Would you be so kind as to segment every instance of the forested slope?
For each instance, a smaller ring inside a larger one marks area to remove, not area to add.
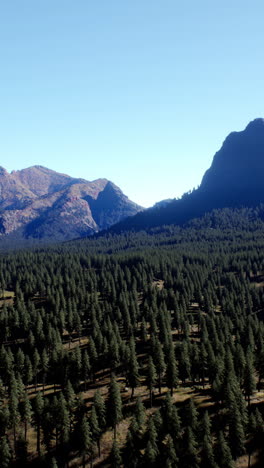
[[[246,211],[243,216],[229,210],[213,214],[210,219],[197,220],[185,229],[169,227],[146,232],[69,243],[52,248],[4,254],[0,257],[0,343],[0,466],[90,466],[161,467],[232,467],[263,466],[264,356],[264,247],[263,226],[260,217]],[[240,225],[233,221],[236,215],[241,219]]]

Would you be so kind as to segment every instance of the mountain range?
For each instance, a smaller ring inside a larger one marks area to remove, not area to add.
[[[67,240],[92,234],[100,230],[108,228],[115,223],[142,210],[142,208],[128,199],[116,185],[106,179],[100,179],[90,182],[83,179],[73,178],[65,174],[61,174],[41,166],[34,166],[18,171],[7,172],[4,168],[0,167],[0,238],[6,238],[10,241],[19,241],[23,239],[35,239],[47,241],[52,240]]]
[[[230,133],[213,159],[211,166],[206,172],[199,187],[191,192],[184,194],[180,199],[166,200],[157,203],[151,208],[146,210],[128,199],[114,183],[105,179],[100,179],[90,182],[81,178],[75,178],[53,171],[42,166],[35,166],[18,171],[8,172],[0,166],[0,239],[13,243],[26,240],[62,241],[89,236],[100,231],[120,232],[132,230],[140,230],[170,224],[183,225],[190,220],[200,217],[214,209],[248,207],[256,206],[264,202],[264,119],[258,118],[249,123],[243,131]]]

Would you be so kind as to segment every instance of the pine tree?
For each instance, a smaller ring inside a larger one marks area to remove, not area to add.
[[[111,464],[111,468],[118,468],[121,466],[122,460],[119,447],[117,443],[116,439],[114,439],[111,451],[110,458]]]
[[[246,362],[244,372],[244,389],[246,397],[247,397],[248,405],[250,404],[250,397],[253,393],[256,387],[256,383],[254,374],[253,355],[252,351],[249,348],[246,355]]]
[[[146,418],[146,414],[144,405],[142,402],[141,398],[137,398],[135,408],[135,416],[138,426],[141,427],[144,425]]]
[[[86,458],[89,453],[90,453],[92,445],[92,441],[89,423],[87,418],[86,415],[84,415],[81,422],[80,431],[80,449],[82,457],[82,462],[83,468],[85,468],[86,464]]]
[[[210,438],[211,434],[211,423],[209,415],[207,410],[206,410],[203,416],[202,422],[201,425],[201,430],[202,440],[204,437],[209,438]]]
[[[90,418],[89,420],[90,424],[91,434],[92,438],[97,445],[98,449],[98,455],[100,458],[101,453],[100,452],[100,441],[101,431],[98,420],[96,410],[94,404],[92,407]]]
[[[38,392],[35,399],[34,403],[34,417],[37,430],[37,450],[39,457],[40,455],[40,438],[41,422],[44,406],[44,401],[42,396],[40,392]]]
[[[179,459],[176,454],[172,437],[168,434],[163,442],[164,446],[164,453],[162,459],[165,463],[165,467],[168,468],[178,468],[179,466]]]
[[[32,382],[33,378],[33,368],[30,359],[28,355],[26,355],[25,358],[25,369],[24,371],[25,375],[24,380],[26,385],[28,385]]]
[[[164,360],[164,355],[160,341],[157,339],[155,343],[154,349],[155,357],[155,363],[158,376],[158,381],[159,393],[161,393],[161,380],[165,372],[166,368],[165,359]]]
[[[9,408],[9,417],[10,423],[13,429],[14,445],[14,451],[16,454],[16,440],[17,428],[19,421],[20,416],[19,413],[18,406],[19,402],[18,397],[18,386],[14,374],[11,375],[10,383],[10,387]]]
[[[45,391],[45,389],[46,379],[48,371],[49,365],[49,358],[46,350],[44,347],[44,349],[41,356],[41,367],[42,371],[43,387],[43,395]]]
[[[149,445],[149,456],[150,456],[149,460],[151,460],[152,455],[151,454],[155,453],[155,460],[159,452],[157,443],[158,441],[158,437],[156,428],[155,424],[154,419],[153,417],[150,417],[148,421],[147,433]]]
[[[141,325],[141,338],[144,343],[148,342],[147,341],[147,325],[144,317],[143,317]]]
[[[218,466],[215,460],[214,456],[213,445],[211,437],[208,437],[204,436],[204,438],[202,442],[202,457],[201,468],[218,468]]]
[[[183,465],[187,468],[199,468],[199,462],[197,446],[198,445],[192,430],[191,427],[187,427],[186,438],[186,444],[185,461],[185,465]]]
[[[110,365],[113,372],[120,362],[120,358],[119,347],[117,339],[115,334],[113,332],[109,345],[109,351]]]
[[[189,379],[190,377],[191,370],[191,366],[189,354],[188,345],[186,341],[185,340],[182,344],[181,353],[180,351],[179,370],[179,375],[183,383],[185,383],[186,379]]]
[[[11,451],[9,445],[8,440],[6,436],[4,436],[0,438],[0,468],[7,468],[10,466],[11,456]]]
[[[220,468],[235,468],[234,461],[233,461],[230,449],[225,439],[222,431],[220,431],[218,439],[218,443],[216,449],[216,459],[218,463]]]
[[[9,426],[9,410],[8,406],[3,406],[1,403],[0,408],[0,437],[4,435],[6,435],[7,430]]]
[[[139,440],[138,433],[139,427],[135,417],[133,417],[129,427],[128,429],[125,446],[124,449],[124,465],[128,468],[134,468],[138,466],[139,461],[140,457],[139,446]]]
[[[67,407],[66,401],[62,393],[60,393],[58,400],[58,408],[57,412],[58,418],[58,423],[59,433],[60,443],[63,445],[67,445],[69,441],[70,431],[70,416],[69,411]]]
[[[93,398],[93,404],[95,408],[100,427],[102,431],[105,427],[106,423],[106,409],[104,400],[99,390],[96,390],[96,391]]]
[[[129,356],[129,360],[127,364],[128,366],[127,378],[128,384],[131,388],[132,389],[131,398],[132,399],[134,395],[134,391],[137,385],[138,385],[139,377],[139,367],[136,355],[135,345],[135,341],[131,336],[129,345],[130,351]]]
[[[35,377],[35,391],[37,390],[38,378],[38,373],[40,369],[40,356],[37,349],[35,348],[33,355],[33,373]]]
[[[164,404],[162,414],[163,412],[163,416],[164,432],[170,434],[173,438],[174,442],[180,437],[181,425],[181,421],[176,407],[173,403],[172,397],[171,396],[169,392],[167,392],[166,397]]]
[[[157,458],[157,454],[156,447],[152,444],[153,443],[149,440],[146,447],[144,457],[144,466],[153,466],[155,463]]]
[[[194,433],[197,433],[198,429],[198,412],[196,408],[194,403],[193,398],[190,398],[187,404],[186,408],[186,412],[185,417],[186,425],[190,427]]]
[[[27,440],[27,433],[28,423],[30,423],[32,416],[32,409],[29,397],[28,396],[27,392],[25,392],[23,404],[22,402],[22,420],[24,423],[24,436],[26,442]]]
[[[116,430],[117,424],[121,421],[122,417],[122,401],[119,386],[114,375],[111,378],[108,395],[108,409],[109,419],[110,423],[114,430],[114,439],[116,439]]]
[[[83,354],[82,363],[82,374],[84,381],[84,385],[86,391],[87,388],[87,380],[89,379],[91,371],[91,366],[88,353],[86,349]]]
[[[94,341],[92,337],[89,338],[88,349],[88,354],[91,365],[91,369],[93,378],[94,381],[95,379],[95,374],[98,357],[98,355]]]
[[[235,459],[244,453],[245,434],[240,411],[235,401],[230,409],[229,416],[229,444],[233,458]]]
[[[212,439],[211,434],[211,424],[209,416],[208,411],[205,411],[203,418],[201,430],[202,442],[202,461],[201,466],[204,468],[217,468],[217,463],[215,462],[214,455]]]
[[[45,401],[44,408],[42,413],[41,422],[41,426],[43,433],[43,442],[46,448],[48,453],[50,452],[51,448],[51,442],[53,438],[53,432],[56,425],[57,419],[57,413],[54,406],[52,402],[50,403],[49,401]],[[57,432],[56,434],[56,439],[57,437]]]
[[[157,375],[155,365],[154,365],[152,357],[150,355],[148,362],[147,372],[146,381],[149,391],[150,403],[150,407],[152,407],[152,403],[153,389],[157,380]]]
[[[171,397],[173,394],[173,389],[177,387],[178,383],[178,370],[174,352],[172,345],[170,348],[166,371],[166,381],[167,385],[171,392]]]
[[[69,429],[71,434],[74,418],[74,411],[76,404],[76,396],[70,380],[67,380],[65,391],[65,396],[68,412],[69,410],[70,424]]]

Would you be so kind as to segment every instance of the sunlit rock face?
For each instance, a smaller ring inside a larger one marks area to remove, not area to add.
[[[34,166],[20,171],[13,171],[9,174],[4,168],[0,166],[0,237],[8,236],[15,239],[67,240],[92,234],[106,228],[128,216],[132,216],[143,209],[128,199],[116,185],[106,179],[99,179],[91,182],[86,180],[73,178],[65,174],[61,174],[41,166]]]

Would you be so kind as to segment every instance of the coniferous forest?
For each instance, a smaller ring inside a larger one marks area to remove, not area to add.
[[[0,467],[93,467],[241,468],[264,466],[264,426],[264,224],[254,211],[219,210],[182,228],[171,226],[139,232],[105,236],[53,246],[1,253],[0,261]]]

